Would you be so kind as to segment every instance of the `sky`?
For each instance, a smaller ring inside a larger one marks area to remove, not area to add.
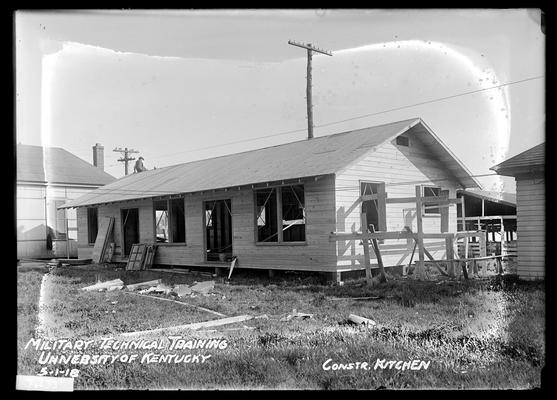
[[[61,147],[92,163],[92,146],[100,142],[105,148],[105,170],[116,177],[124,176],[124,164],[117,161],[122,155],[112,149],[127,147],[138,151],[148,169],[301,140],[307,138],[306,93],[306,50],[288,44],[288,40],[312,44],[332,52],[333,57],[315,54],[313,58],[313,115],[316,137],[417,117],[422,119],[474,175],[493,174],[488,168],[545,140],[545,36],[540,27],[540,10],[531,9],[487,10],[315,10],[138,10],[20,11],[15,13],[16,87],[16,142],[26,144]],[[477,177],[484,189],[515,192],[514,179],[495,176]]]

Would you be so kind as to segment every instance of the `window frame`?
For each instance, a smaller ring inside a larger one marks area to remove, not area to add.
[[[58,207],[64,204],[68,200],[63,198],[58,197],[51,200],[54,202],[54,231],[57,239],[62,240],[67,240],[68,235],[66,222],[67,220],[66,213],[66,209],[58,209]],[[58,218],[60,213],[62,213],[62,218]],[[59,224],[61,221],[61,225]]]
[[[254,242],[256,246],[303,246],[307,245],[307,231],[308,219],[306,211],[306,198],[305,183],[292,183],[290,184],[286,184],[261,187],[253,189],[253,200],[254,204],[253,208],[254,212]],[[284,241],[283,239],[282,220],[283,222],[282,191],[282,187],[289,187],[292,186],[299,186],[302,188],[304,200],[304,241]],[[264,190],[268,190],[273,188],[275,191],[275,198],[277,210],[276,209],[277,229],[277,242],[265,241],[260,241],[258,237],[258,218],[257,191]]]
[[[159,199],[153,199],[152,204],[153,226],[153,239],[155,244],[159,246],[180,246],[187,245],[186,215],[185,195],[178,197],[174,197]],[[176,242],[174,241],[173,234],[171,227],[173,216],[171,201],[181,200],[183,202],[184,210],[184,215],[183,219],[184,227],[184,241]],[[166,202],[166,207],[168,226],[168,242],[157,242],[157,219],[156,212],[157,212],[155,203],[162,201]]]
[[[99,218],[98,207],[87,207],[87,233],[88,245],[94,245],[98,234],[99,224]],[[96,228],[95,241],[94,239],[92,243],[90,240],[91,236],[91,227],[90,220],[91,222],[90,214],[90,210],[95,210],[96,218]]]
[[[378,194],[382,193],[386,194],[384,199],[378,199],[377,203],[378,219],[378,226],[374,228],[377,231],[387,231],[387,216],[386,193],[386,183],[382,181],[359,180],[359,185],[358,189],[359,191],[359,195],[362,196],[362,185],[369,184],[373,184],[378,185]],[[364,204],[363,200],[360,205],[360,213],[363,213]]]
[[[440,197],[443,190],[443,188],[439,186],[427,185],[422,185],[422,189],[421,192],[422,198],[429,197]],[[423,203],[421,213],[422,213],[422,217],[437,217],[441,216],[441,210],[440,208],[435,208],[428,210],[424,207],[432,207],[427,204],[428,203]],[[426,188],[433,189],[437,189],[438,193],[436,196],[426,196],[425,194],[425,190]],[[436,209],[437,211],[435,212],[431,212],[435,210]]]

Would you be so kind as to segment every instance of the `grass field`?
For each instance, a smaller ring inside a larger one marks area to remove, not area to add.
[[[214,295],[183,299],[187,303],[200,306],[231,316],[247,314],[268,317],[202,331],[186,331],[178,333],[188,339],[225,338],[229,346],[221,350],[179,350],[180,354],[204,354],[212,356],[205,363],[121,363],[79,366],[79,376],[75,380],[76,389],[202,389],[219,388],[281,389],[470,388],[534,388],[540,386],[541,370],[545,363],[545,296],[543,284],[507,281],[499,278],[465,281],[421,282],[393,277],[386,283],[370,288],[361,280],[348,281],[342,286],[325,285],[315,277],[299,274],[281,275],[272,280],[264,275],[237,271],[229,284],[217,279]],[[46,269],[35,266],[26,268],[19,267],[18,292],[18,366],[20,374],[37,374],[40,370],[37,351],[23,348],[39,326],[49,337],[99,340],[103,337],[117,337],[121,333],[211,320],[220,317],[190,307],[118,292],[86,292],[78,290],[97,281],[120,278],[127,284],[160,278],[167,284],[194,282],[211,279],[193,275],[162,273],[151,271],[131,272],[96,266],[64,267],[51,270],[43,280]],[[324,370],[323,363],[330,359],[327,365],[366,362],[373,366],[377,359],[401,361],[420,360],[430,361],[428,370],[376,369]],[[378,324],[373,327],[353,326],[346,320],[350,313],[372,319]],[[293,309],[314,315],[312,319],[280,321],[280,317],[288,314]],[[42,319],[37,318],[41,282],[43,282]],[[379,296],[377,300],[357,301],[349,297]],[[158,334],[149,338],[166,340],[167,334]]]

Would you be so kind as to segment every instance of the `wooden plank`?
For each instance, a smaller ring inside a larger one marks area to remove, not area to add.
[[[145,252],[145,256],[142,264],[141,266],[141,270],[150,269],[153,263],[154,258],[156,249],[156,245],[151,245],[147,244],[146,247]]]
[[[141,287],[154,286],[155,286],[161,283],[162,281],[161,279],[158,279],[154,280],[128,285],[125,287],[129,290],[134,290]]]
[[[103,262],[107,262],[107,263],[111,262],[114,252],[115,247],[115,243],[109,243],[103,259]]]
[[[440,222],[441,228],[441,232],[448,232],[449,230],[449,212],[448,205],[446,206],[440,206],[439,208],[441,216],[441,220]],[[440,193],[443,196],[449,197],[449,191],[447,190],[441,190]]]
[[[385,282],[387,281],[383,264],[383,262],[378,244],[377,239],[372,239],[372,242],[374,249],[375,254],[378,262],[380,273],[380,280],[381,282]],[[369,230],[370,228],[371,233],[374,233],[374,229],[373,225],[370,225]],[[366,273],[367,271],[367,266],[366,268]]]
[[[387,196],[387,194],[385,193],[376,193],[378,194],[365,195],[361,195],[358,200],[359,202],[363,201],[376,200],[382,199],[384,200]]]
[[[235,266],[237,259],[237,257],[234,257],[230,265],[229,273],[228,276],[228,280],[230,280],[231,275]]]
[[[466,219],[467,221],[465,206],[465,199],[463,195],[461,198],[461,209],[462,227],[462,231],[466,231]]]
[[[114,217],[104,217],[100,225],[95,242],[93,249],[92,259],[93,263],[100,263],[106,250],[107,243],[110,236],[112,232],[114,223]]]
[[[418,243],[418,238],[419,238],[418,234],[412,232],[411,228],[406,226],[405,228],[413,239],[415,240],[415,243]],[[431,260],[433,260],[433,257],[429,251],[424,247],[423,250],[425,255]],[[423,241],[422,244],[423,246]],[[422,236],[423,238],[423,235]]]
[[[419,258],[418,263],[416,269],[416,276],[419,280],[424,278],[424,248],[422,235],[423,233],[422,208],[421,187],[417,184],[415,188],[416,194],[416,199],[415,197],[416,207],[416,215],[418,235],[417,239],[418,245],[418,252]]]
[[[240,315],[242,316],[231,317],[215,320],[203,322],[189,324],[156,329],[150,330],[133,332],[123,333],[122,336],[132,336],[146,334],[157,333],[167,331],[175,331],[192,330],[196,330],[201,328],[205,328],[219,326],[241,322],[253,319],[255,317],[248,315]]]
[[[404,270],[403,268],[403,275],[406,276],[410,267],[412,263],[415,252],[417,245],[417,241],[414,241],[414,245],[412,253],[408,264]],[[404,269],[404,266],[403,267]]]
[[[351,321],[357,324],[362,325],[360,324],[367,325],[376,325],[376,322],[370,319],[359,316],[354,314],[350,314],[348,318]]]
[[[451,236],[453,234],[449,233],[424,233],[420,236],[424,239],[446,239],[446,238]]]
[[[161,301],[165,301],[175,303],[180,305],[189,307],[193,308],[209,313],[222,317],[226,317],[227,316],[223,314],[206,308],[179,301],[174,300],[161,297],[152,296],[144,294],[142,294],[134,292],[123,292],[125,293],[132,294],[137,296],[146,297],[152,299],[156,299]]]
[[[331,233],[329,236],[329,241],[338,241],[361,240],[365,239],[369,240],[376,239],[392,240],[413,239],[417,233],[410,233],[406,231],[382,232],[378,232],[362,234],[354,232],[350,233]],[[445,239],[453,234],[450,233],[424,233],[420,236],[424,239]]]
[[[466,258],[444,259],[431,259],[424,262],[431,263],[444,263],[452,261],[460,261],[464,262],[471,261],[483,261],[495,259],[500,259],[509,258],[512,256],[508,256],[494,255],[495,256],[475,257]]]
[[[471,237],[480,237],[484,235],[486,233],[482,231],[467,231],[469,232],[464,231],[460,231],[455,233],[455,238],[460,239],[458,238]]]
[[[503,216],[496,215],[492,215],[494,216],[474,217],[465,217],[466,222],[467,221],[474,220],[474,221],[478,220],[478,218],[481,220],[486,220],[503,219],[514,220],[518,218],[514,215],[501,215]],[[463,217],[459,217],[458,220],[462,222]]]
[[[372,285],[372,278],[370,262],[369,243],[368,239],[362,239],[364,250],[364,262],[366,274],[366,281],[368,285]],[[366,213],[361,213],[361,229],[362,233],[367,233],[367,217]]]
[[[145,255],[145,251],[146,245],[144,244],[133,244],[130,253],[126,267],[126,270],[141,270],[141,266]]]
[[[462,202],[461,198],[454,199],[450,199],[447,194],[446,196],[428,197],[424,197],[420,196],[422,200],[422,204],[458,204]],[[407,197],[395,198],[387,197],[385,201],[387,204],[406,203],[416,203],[416,197]],[[420,193],[421,196],[421,190]]]
[[[454,235],[451,235],[451,237],[447,237],[445,242],[446,256],[447,260],[451,260],[455,257],[454,252],[454,248],[453,244],[454,240]],[[450,261],[448,267],[448,272],[449,276],[454,277],[455,273],[454,262]]]
[[[387,195],[385,187],[385,183],[381,183],[378,187],[378,195],[379,197],[377,201],[378,215],[378,225],[379,223],[378,230],[381,231],[387,231],[387,224],[386,205],[386,201]]]
[[[98,290],[101,289],[105,289],[112,286],[119,286],[124,284],[123,280],[118,279],[102,282],[82,288],[81,290],[88,291]]]
[[[354,232],[350,233],[333,233],[329,235],[329,240],[332,241],[345,240],[343,241],[356,240],[361,240],[365,239],[370,240],[374,238],[377,239],[407,239],[411,237],[407,232],[403,231],[397,231],[395,232],[383,232],[367,233],[363,234]]]

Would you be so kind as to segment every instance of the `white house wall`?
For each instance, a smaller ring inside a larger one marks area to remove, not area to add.
[[[336,176],[336,189],[335,193],[337,213],[336,232],[360,231],[361,204],[355,205],[359,194],[360,181],[385,182],[388,198],[407,197],[415,197],[415,186],[419,184],[439,186],[444,190],[449,190],[449,197],[455,198],[458,183],[446,173],[446,168],[439,162],[433,159],[429,151],[415,138],[410,136],[410,147],[397,146],[393,141],[384,144]],[[415,208],[415,204],[409,203],[393,204],[389,202],[386,206],[387,231],[400,231],[409,225],[413,231],[417,232]],[[385,267],[408,263],[414,246],[413,240],[385,240],[380,249]],[[363,268],[363,246],[357,241],[339,241],[337,245],[338,267],[344,269]],[[436,259],[445,257],[445,240],[425,240],[426,248]],[[441,233],[440,216],[423,215],[423,232]],[[449,232],[456,232],[457,222],[456,204],[449,207]],[[371,246],[372,268],[376,262],[374,253]],[[414,261],[419,256],[416,250]]]
[[[518,258],[517,273],[521,278],[528,279],[541,279],[545,277],[545,230],[546,226],[545,203],[545,182],[542,176],[535,178],[517,178],[517,218]]]
[[[68,200],[74,199],[92,190],[92,188],[83,188],[26,184],[17,184],[16,191],[16,218],[17,240],[17,258],[45,258],[66,256],[66,241],[53,241],[54,250],[47,250],[47,226],[61,232],[65,232],[65,221],[62,217],[64,213],[56,210],[56,203],[62,204]],[[74,242],[69,245],[70,256],[77,256],[75,243],[77,239],[77,218],[75,209],[68,209],[66,214],[70,240]]]

